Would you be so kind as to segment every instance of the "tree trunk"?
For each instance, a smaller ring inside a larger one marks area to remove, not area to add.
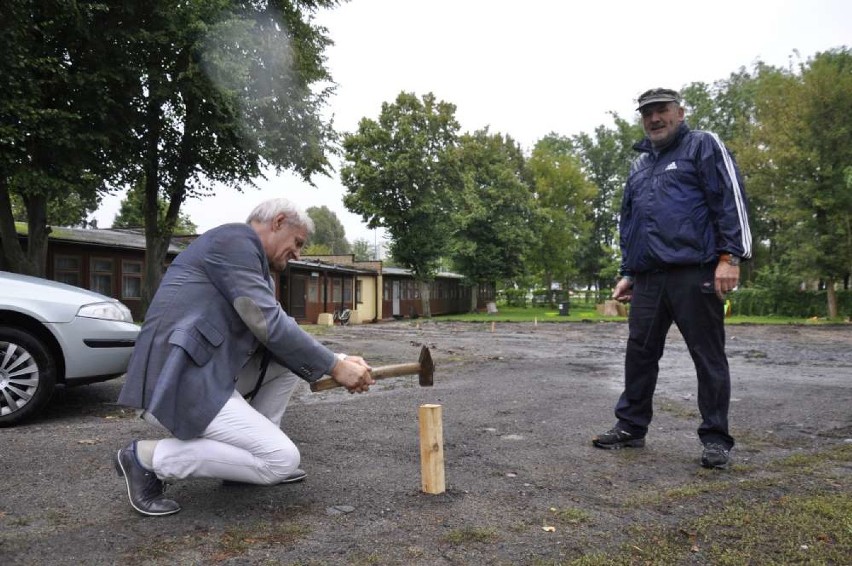
[[[421,303],[422,313],[421,317],[427,318],[431,318],[431,307],[430,303],[431,291],[431,285],[429,281],[419,281],[420,289]]]
[[[0,244],[3,248],[0,252],[0,266],[9,271],[19,273],[31,273],[30,267],[27,263],[27,259],[18,237],[12,212],[8,184],[6,178],[0,175]]]
[[[835,279],[830,277],[826,279],[827,302],[828,316],[830,320],[838,317],[838,303],[837,294],[835,288]]]
[[[46,277],[46,266],[48,239],[51,229],[47,224],[47,199],[43,194],[35,197],[25,197],[24,201],[27,209],[28,225],[27,263],[31,269],[30,274],[40,277]]]
[[[478,301],[479,285],[475,283],[471,287],[470,307],[469,312],[473,313],[477,312],[478,308]]]

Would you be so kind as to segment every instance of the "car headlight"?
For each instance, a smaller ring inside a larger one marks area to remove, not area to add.
[[[82,317],[98,319],[124,321],[127,322],[133,322],[132,314],[126,306],[118,302],[102,302],[98,303],[94,303],[82,306],[76,315]]]

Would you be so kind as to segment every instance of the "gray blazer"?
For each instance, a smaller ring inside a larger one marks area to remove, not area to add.
[[[334,353],[306,333],[284,311],[275,296],[273,282],[261,241],[252,227],[246,224],[227,224],[208,231],[181,252],[167,270],[150,306],[130,360],[125,383],[117,400],[121,404],[147,410],[178,439],[189,439],[199,436],[232,394],[239,371],[258,349],[265,346],[277,361],[307,381],[314,381],[331,371],[336,361]]]

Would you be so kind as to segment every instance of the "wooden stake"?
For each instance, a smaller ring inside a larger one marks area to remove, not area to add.
[[[491,332],[493,333],[495,330],[495,323],[496,322],[492,321],[491,326]]]
[[[443,447],[442,409],[441,405],[431,404],[424,404],[419,407],[419,426],[422,482],[421,480],[422,491],[431,494],[439,494],[445,492],[445,481]]]

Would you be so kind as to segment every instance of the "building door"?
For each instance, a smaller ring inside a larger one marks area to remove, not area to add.
[[[291,277],[291,286],[289,296],[289,307],[288,314],[294,318],[304,319],[306,315],[306,277],[301,274],[294,273]]]
[[[401,314],[400,309],[400,281],[396,280],[392,282],[392,316],[398,316]]]

